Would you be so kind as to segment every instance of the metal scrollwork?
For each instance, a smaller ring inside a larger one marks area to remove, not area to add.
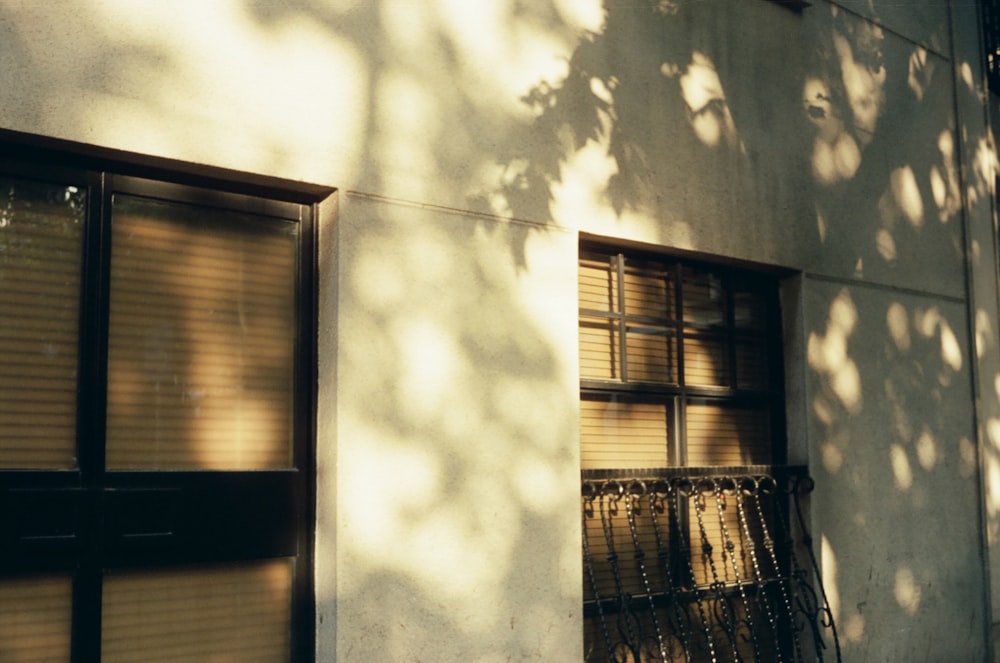
[[[838,663],[842,660],[837,630],[821,579],[807,524],[805,499],[815,490],[815,481],[803,473],[722,473],[701,472],[584,480],[581,487],[583,546],[589,648],[588,659],[622,663],[748,663],[752,662],[801,663],[824,660],[832,651]]]

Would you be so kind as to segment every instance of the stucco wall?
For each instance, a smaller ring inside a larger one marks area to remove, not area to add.
[[[795,454],[806,457],[819,484],[811,509],[846,661],[981,660],[987,645],[987,579],[1000,513],[1000,402],[992,190],[993,154],[982,103],[975,8],[969,3],[817,0],[799,15],[767,0],[662,0],[658,2],[403,0],[288,1],[2,0],[0,9],[0,124],[3,128],[336,186],[340,205],[325,229],[322,249],[321,378],[317,544],[317,605],[320,660],[359,660],[568,661],[581,659],[575,277],[580,232],[799,271],[789,328],[799,332],[788,361]]]

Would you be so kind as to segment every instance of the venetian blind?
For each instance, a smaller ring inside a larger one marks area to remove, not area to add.
[[[75,467],[77,365],[83,220],[85,212],[85,193],[77,188],[18,179],[0,178],[0,311],[0,434],[0,469],[62,469]]]
[[[294,328],[295,324],[296,228],[295,223],[127,196],[116,196],[113,208],[108,376],[107,461],[108,469],[270,469],[291,465]]]
[[[675,383],[677,379],[677,337],[674,320],[675,280],[672,271],[655,262],[620,263],[621,257],[586,253],[581,262],[579,278],[581,376],[585,378],[658,383]],[[622,335],[625,339],[624,355],[628,360],[623,364]]]
[[[237,566],[183,570],[110,573],[104,579],[103,600],[102,663],[142,663],[164,661],[176,663],[281,663],[290,659],[291,586],[292,564],[291,560],[274,560]]]
[[[14,663],[64,663],[70,660],[72,581],[69,576],[0,578],[0,661],[10,661]]]
[[[729,466],[767,464],[771,462],[771,442],[768,427],[768,414],[766,410],[722,404],[689,403],[686,409],[687,464],[694,466]]]

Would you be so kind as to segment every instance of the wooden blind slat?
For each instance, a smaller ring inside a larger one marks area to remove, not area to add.
[[[0,277],[0,407],[0,460],[0,469],[34,468],[65,469],[75,466],[75,417],[83,215],[86,195],[72,187],[0,177]]]
[[[668,465],[668,414],[666,405],[651,403],[633,403],[597,400],[582,400],[581,405],[583,419],[588,425],[581,430],[581,468],[592,469],[612,467],[621,468],[662,467]]]
[[[771,463],[771,447],[767,422],[767,412],[763,410],[720,405],[688,404],[687,409],[687,445],[688,463],[697,466],[720,466],[766,464]]]
[[[677,383],[677,372],[675,339],[667,330],[657,329],[646,329],[641,332],[633,331],[627,334],[628,380],[652,383]]]
[[[296,240],[294,225],[240,215],[118,196],[113,217],[109,357],[107,463],[113,469],[264,469],[289,466],[291,460]]]
[[[134,663],[169,660],[179,663],[211,660],[213,654],[231,660],[268,663],[287,661],[290,655],[290,634],[292,561],[273,560],[234,567],[109,574],[105,579],[103,594],[102,660],[106,663]]]
[[[618,341],[619,335],[616,328],[605,321],[590,319],[584,319],[581,324],[579,336],[581,369],[581,377],[599,379],[621,379]]]
[[[16,662],[47,663],[64,663],[70,660],[72,582],[69,577],[0,578],[0,660]]]
[[[725,343],[720,340],[696,337],[685,337],[684,342],[684,371],[685,383],[693,385],[715,386],[730,387],[729,373],[729,359]]]

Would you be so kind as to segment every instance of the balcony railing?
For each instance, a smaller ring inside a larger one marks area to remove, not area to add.
[[[692,468],[616,471],[584,471],[582,481],[585,640],[586,660],[631,663],[723,661],[792,663],[842,659],[836,628],[818,570],[807,523],[807,497],[815,485],[803,467],[752,467],[732,468]]]

